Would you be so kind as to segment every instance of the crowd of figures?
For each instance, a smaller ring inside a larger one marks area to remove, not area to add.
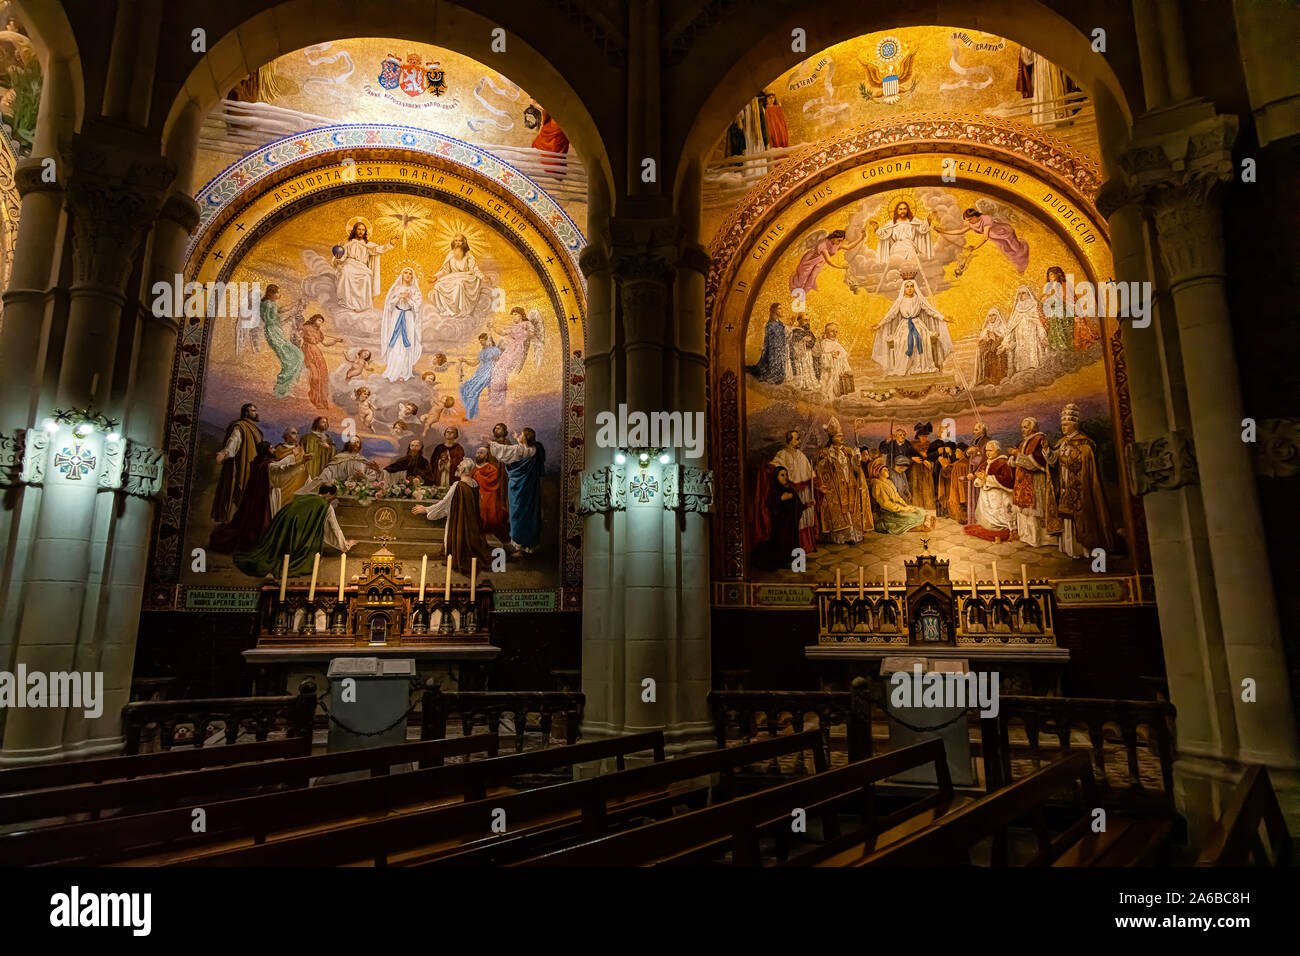
[[[989,541],[1017,541],[1034,548],[1054,545],[1071,558],[1091,557],[1094,548],[1115,549],[1115,533],[1098,468],[1096,444],[1079,430],[1079,408],[1071,402],[1060,412],[1061,435],[1053,443],[1030,417],[1021,422],[1021,441],[1009,449],[990,437],[985,424],[977,423],[970,441],[936,440],[931,423],[916,423],[910,440],[902,427],[877,445],[848,445],[838,420],[833,417],[825,424],[826,441],[811,458],[803,451],[803,435],[793,428],[785,434],[785,444],[759,473],[754,501],[752,565],[765,571],[789,568],[796,547],[812,553],[819,544],[855,544],[871,533],[896,535],[934,528],[938,519],[960,522],[966,533]]]
[[[340,450],[331,435],[329,419],[317,416],[304,436],[294,427],[285,428],[278,445],[264,439],[257,405],[248,402],[227,429],[216,462],[221,470],[210,516],[216,525],[209,538],[209,550],[233,555],[236,568],[259,577],[279,568],[283,554],[291,555],[291,573],[303,573],[324,545],[346,553],[356,544],[346,539],[333,512],[339,497],[360,496],[356,490],[364,488],[366,497],[416,499],[412,512],[431,521],[445,520],[444,549],[458,569],[468,568],[472,557],[490,558],[489,535],[518,554],[532,554],[541,542],[541,479],[545,469],[545,450],[532,428],[524,428],[512,439],[505,423],[496,423],[490,439],[468,458],[456,427],[445,428],[442,441],[427,452],[422,440],[410,439],[404,453],[384,465],[364,456],[360,439],[345,440]]]

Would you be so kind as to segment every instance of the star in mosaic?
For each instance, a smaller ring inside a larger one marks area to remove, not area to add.
[[[70,447],[66,446],[57,453],[54,460],[56,469],[71,481],[78,481],[93,472],[98,460],[88,447],[77,443]]]
[[[630,492],[642,503],[648,502],[658,489],[658,483],[654,478],[643,473],[633,478],[629,485]]]

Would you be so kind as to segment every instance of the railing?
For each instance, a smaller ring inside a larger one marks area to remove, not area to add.
[[[980,724],[977,752],[983,764],[985,786],[991,792],[1074,750],[1088,751],[1103,803],[1132,809],[1167,811],[1173,808],[1173,707],[1166,702],[1075,698],[1000,696],[998,716],[981,720],[973,709],[967,718],[970,729]],[[829,754],[832,727],[845,726],[849,761],[862,759],[873,754],[872,717],[883,688],[879,680],[856,678],[850,691],[712,691],[709,696],[718,746],[726,746],[728,739],[780,733],[788,723],[794,733],[804,730],[809,716],[815,715]]]
[[[225,745],[234,744],[242,732],[250,732],[258,742],[267,740],[271,732],[283,730],[286,737],[310,736],[317,703],[315,682],[307,678],[300,684],[296,695],[131,702],[122,707],[122,721],[126,755],[139,754],[145,730],[156,727],[159,750],[170,750],[177,741],[177,729],[189,727],[191,736],[184,742],[196,748],[203,747],[217,725],[222,725]]]
[[[422,702],[421,739],[442,739],[446,736],[449,720],[459,720],[462,734],[468,737],[477,726],[486,726],[488,732],[501,732],[503,715],[510,714],[513,722],[505,731],[514,735],[516,753],[523,753],[527,733],[540,733],[543,748],[550,745],[552,730],[558,720],[563,728],[565,744],[572,744],[577,740],[585,702],[584,694],[573,692],[541,691],[483,691],[445,692],[431,679],[426,682]],[[529,715],[537,715],[536,724],[529,724]]]

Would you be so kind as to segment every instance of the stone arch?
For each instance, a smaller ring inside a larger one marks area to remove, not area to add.
[[[895,27],[937,25],[978,29],[1027,45],[1066,70],[1094,100],[1103,154],[1121,144],[1136,113],[1142,111],[1142,90],[1136,42],[1117,45],[1118,36],[1133,34],[1127,10],[1089,8],[1085,24],[1079,14],[1065,15],[1036,0],[1004,5],[967,0],[918,5],[844,5],[834,0],[814,0],[783,11],[759,8],[741,22],[728,20],[725,34],[696,41],[680,63],[699,79],[684,94],[697,96],[697,107],[676,114],[689,119],[689,127],[666,133],[665,142],[683,142],[672,185],[675,204],[691,177],[690,169],[701,163],[723,130],[753,92],[809,56],[851,38]],[[1106,29],[1110,53],[1105,56],[1092,52],[1090,32],[1096,28]],[[804,29],[809,45],[808,52],[793,53],[791,35],[794,29]]]
[[[34,149],[35,155],[46,156],[56,154],[60,140],[80,129],[85,113],[85,90],[80,51],[73,31],[62,5],[15,0],[15,6],[40,55],[43,79],[42,97]]]

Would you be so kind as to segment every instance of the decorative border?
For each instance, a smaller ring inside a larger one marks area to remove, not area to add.
[[[527,175],[486,150],[442,134],[413,127],[373,124],[342,124],[294,134],[268,144],[230,165],[203,187],[195,197],[200,207],[200,221],[185,250],[188,264],[222,212],[230,207],[236,199],[285,165],[324,154],[336,155],[342,150],[397,149],[427,154],[462,167],[508,190],[551,229],[570,258],[579,278],[578,255],[586,244],[585,237],[562,207]]]

